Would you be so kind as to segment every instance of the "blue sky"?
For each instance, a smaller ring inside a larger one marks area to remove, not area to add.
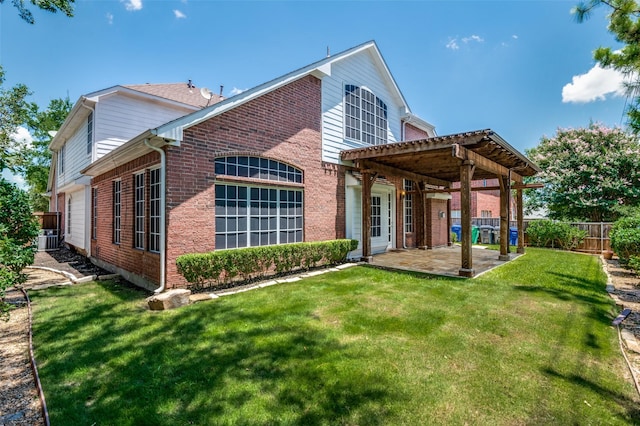
[[[327,56],[327,46],[333,54],[370,40],[375,40],[413,112],[434,125],[439,135],[491,127],[519,151],[536,146],[543,135],[552,136],[558,127],[583,127],[596,120],[610,126],[624,124],[625,97],[620,94],[618,75],[597,68],[591,52],[599,46],[619,46],[607,30],[606,9],[598,10],[587,23],[577,24],[570,12],[576,1],[354,1],[342,2],[284,1],[136,0],[77,0],[74,18],[34,10],[35,26],[21,21],[9,0],[0,5],[0,60],[5,70],[7,87],[24,82],[34,93],[30,99],[45,107],[51,99],[68,96],[74,103],[81,95],[118,84],[163,83],[192,80],[198,87],[205,86],[217,94],[222,84],[226,96],[262,83]]]

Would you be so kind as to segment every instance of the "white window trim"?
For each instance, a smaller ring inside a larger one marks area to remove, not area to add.
[[[348,140],[351,140],[370,145],[381,145],[389,143],[388,134],[389,119],[388,114],[388,104],[376,95],[374,91],[365,86],[360,86],[356,84],[349,84],[345,83],[343,86],[343,137]],[[359,127],[358,129],[359,138],[355,138],[347,135],[347,119],[348,115],[346,86],[353,86],[360,90],[357,96],[359,104],[357,107],[359,117],[354,117],[358,122]],[[363,106],[363,102],[371,103],[363,97],[362,92],[365,91],[373,97],[373,119],[371,122],[363,120],[363,114],[367,112]],[[373,144],[365,140],[365,134],[369,135],[373,140]],[[373,133],[364,130],[367,125],[373,127]],[[386,112],[386,117],[382,117],[380,111],[381,109]],[[380,125],[382,120],[384,120],[384,128]]]

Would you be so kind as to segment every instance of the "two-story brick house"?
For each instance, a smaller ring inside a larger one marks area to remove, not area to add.
[[[503,173],[504,165],[529,167],[523,157],[490,130],[449,137],[437,137],[433,126],[413,114],[374,42],[368,42],[289,73],[237,95],[168,121],[146,127],[116,148],[85,166],[80,174],[92,179],[84,194],[88,200],[85,221],[86,249],[95,263],[120,274],[136,284],[152,289],[187,285],[176,269],[175,258],[186,253],[295,242],[351,238],[364,242],[351,256],[358,257],[396,248],[420,246],[426,248],[445,246],[449,243],[450,195],[445,192],[450,182],[360,159],[370,149],[405,146],[401,141],[420,140],[416,147],[440,148],[450,153],[450,141],[456,142],[454,167],[465,157],[478,158],[488,144],[501,156],[497,160],[485,159],[480,164],[493,173]],[[371,174],[368,163],[387,172]],[[460,173],[447,176],[450,181],[459,180]],[[348,151],[354,160],[343,158]]]

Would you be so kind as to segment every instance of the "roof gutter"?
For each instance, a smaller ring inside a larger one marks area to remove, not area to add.
[[[157,295],[158,294],[164,291],[166,286],[166,189],[166,155],[163,149],[152,145],[149,143],[149,139],[144,139],[144,144],[151,149],[158,152],[160,155],[161,162],[160,171],[160,236],[159,240],[160,248],[160,287],[154,291]]]

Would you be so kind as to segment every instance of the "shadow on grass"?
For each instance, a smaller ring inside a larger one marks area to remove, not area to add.
[[[131,312],[131,303],[140,299],[142,293],[100,282],[97,287],[113,294],[115,299],[97,294],[94,302],[82,299],[74,306],[64,309],[53,307],[45,322],[37,321],[35,331],[38,341],[37,354],[53,424],[254,424],[277,423],[309,424],[346,423],[384,424],[386,401],[401,398],[393,393],[396,387],[381,374],[362,369],[362,364],[349,362],[357,357],[357,347],[343,344],[313,322],[312,314],[300,306],[279,315],[255,305],[235,306],[231,303],[214,302],[162,313]],[[44,306],[54,301],[45,300],[66,294],[55,290],[36,294],[36,303]]]
[[[609,325],[613,313],[611,300],[607,297],[600,281],[587,279],[578,276],[554,272],[548,272],[548,274],[556,278],[552,286],[517,285],[513,287],[515,290],[531,293],[545,293],[561,301],[576,302],[588,308],[590,313],[589,317],[601,323]]]
[[[602,386],[580,375],[574,374],[564,374],[550,367],[542,368],[542,373],[550,377],[564,381],[570,384],[579,386],[600,395],[606,395],[606,397],[620,405],[625,411],[627,417],[625,420],[631,419],[636,421],[640,420],[640,408],[635,400],[631,399],[625,395]]]

